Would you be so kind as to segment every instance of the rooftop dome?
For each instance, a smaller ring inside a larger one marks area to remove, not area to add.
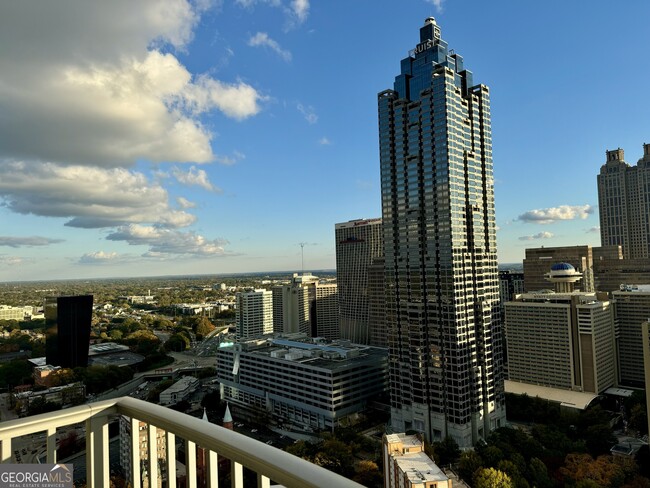
[[[568,263],[558,263],[551,266],[551,272],[556,271],[567,271],[574,272],[575,270],[574,266]]]

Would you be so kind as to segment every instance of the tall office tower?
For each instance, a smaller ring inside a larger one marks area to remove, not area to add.
[[[505,326],[508,363],[508,379],[516,382],[597,394],[616,384],[616,354],[615,327],[613,307],[606,293],[582,292],[573,290],[573,284],[582,277],[569,263],[552,264],[548,278],[554,285],[556,291],[545,290],[521,294],[513,301],[506,303]]]
[[[261,335],[273,333],[273,307],[272,292],[262,289],[236,294],[237,316],[237,339],[246,339]]]
[[[644,388],[644,374],[642,324],[650,319],[650,285],[632,285],[630,286],[621,286],[620,290],[612,293],[615,304],[618,333],[619,381],[622,385]]]
[[[597,176],[601,235],[601,242],[602,246],[613,245],[622,245],[624,259],[650,258],[650,188],[647,183],[650,179],[650,144],[643,144],[643,157],[638,161],[637,166],[631,166],[624,161],[624,152],[621,148],[606,151],[606,163],[601,167],[600,174]]]
[[[428,18],[420,31],[420,41],[401,63],[401,73],[395,78],[394,89],[378,93],[379,129],[387,296],[386,315],[389,331],[392,426],[397,431],[415,430],[423,432],[430,442],[451,435],[461,447],[469,447],[505,422],[505,413],[493,181],[489,89],[483,85],[474,85],[471,72],[464,69],[462,57],[449,51],[433,18]]]
[[[339,339],[337,284],[319,284],[319,278],[308,273],[299,274],[295,272],[289,284],[272,288],[272,306],[274,315],[273,326],[273,331],[277,333],[291,333],[300,332],[313,337],[319,336],[329,339]]]
[[[368,268],[368,300],[369,340],[369,344],[373,346],[388,348],[388,337],[385,316],[385,312],[386,292],[384,267],[385,263],[384,257],[378,257],[373,259],[372,263]]]
[[[515,296],[524,292],[524,273],[508,270],[498,271],[499,281],[500,309],[502,322],[503,324],[505,309],[505,303],[513,300]]]
[[[339,304],[339,324],[341,337],[360,344],[369,344],[369,336],[368,270],[374,258],[383,256],[383,232],[381,219],[371,219],[367,220],[356,220],[335,224],[336,258],[337,280]]]
[[[338,289],[337,284],[322,284],[318,283],[313,286],[313,304],[310,310],[311,334],[312,337],[321,337],[332,340],[340,338]]]
[[[581,291],[590,292],[595,291],[594,287],[593,256],[594,251],[592,246],[586,245],[573,246],[531,248],[525,249],[525,258],[523,262],[524,280],[524,288],[527,293],[550,288],[546,276],[552,264],[562,262],[570,264],[583,276],[577,286]]]
[[[70,296],[46,297],[44,303],[44,311],[46,323],[46,360],[48,364],[65,368],[84,367],[88,366],[88,358],[92,317],[93,295],[84,296]]]

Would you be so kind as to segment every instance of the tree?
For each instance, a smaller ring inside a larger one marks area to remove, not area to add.
[[[637,431],[641,434],[648,434],[648,423],[647,412],[645,404],[638,403],[633,405],[630,412],[629,421],[629,427]]]
[[[461,452],[459,447],[455,440],[451,437],[447,436],[440,442],[434,443],[433,448],[439,459],[440,466],[446,466],[457,462],[460,456]]]
[[[532,458],[530,462],[529,470],[530,476],[529,482],[530,481],[532,485],[538,488],[553,488],[553,483],[548,474],[548,470],[545,464],[538,458]]]
[[[216,328],[214,326],[207,317],[200,317],[196,324],[195,333],[204,337],[206,336]]]
[[[174,334],[166,341],[163,348],[167,351],[181,352],[185,350],[189,347],[189,341],[184,335],[178,334]]]
[[[611,447],[617,443],[617,440],[608,424],[596,424],[588,427],[584,432],[583,436],[587,449],[592,456],[596,457],[600,455],[609,453]]]
[[[461,478],[470,483],[478,470],[483,468],[483,461],[479,455],[474,451],[466,451],[461,454],[458,465],[458,471]]]
[[[475,488],[513,488],[513,484],[512,481],[508,475],[494,468],[482,468],[476,475],[474,484]]]
[[[355,468],[355,474],[352,479],[356,482],[367,487],[381,487],[383,479],[378,467],[376,463],[367,460],[363,460],[358,462]]]
[[[560,472],[565,478],[565,480],[572,481],[577,485],[579,482],[589,480],[597,483],[592,486],[609,487],[617,487],[623,484],[625,476],[622,466],[615,462],[612,456],[600,456],[595,460],[588,454],[580,454],[572,453],[567,456],[564,467],[560,468]],[[584,486],[591,486],[587,484]]]

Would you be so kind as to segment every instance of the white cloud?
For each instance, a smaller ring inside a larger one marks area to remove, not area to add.
[[[291,8],[293,12],[296,16],[299,22],[304,22],[308,16],[310,5],[308,0],[291,0]]]
[[[206,171],[193,166],[186,172],[177,167],[172,168],[172,174],[177,181],[185,185],[192,186],[198,186],[210,191],[217,192],[221,192],[221,190],[213,185],[210,181]]]
[[[23,247],[48,246],[49,245],[64,242],[64,239],[55,239],[37,236],[23,237],[4,236],[0,236],[0,246],[16,248]]]
[[[517,239],[524,241],[529,241],[543,239],[548,239],[554,237],[554,234],[550,232],[540,232],[540,233],[533,235],[522,236]]]
[[[134,2],[123,0],[108,2],[77,2],[65,1],[39,4],[17,1],[4,6],[0,22],[0,107],[0,158],[50,161],[68,164],[88,164],[106,166],[128,166],[138,160],[207,162],[213,159],[210,141],[212,134],[197,120],[200,113],[215,109],[236,120],[242,120],[259,112],[263,97],[251,86],[240,81],[229,83],[203,75],[193,76],[173,54],[160,52],[155,47],[168,44],[180,51],[190,42],[204,5],[195,6],[184,0]]]
[[[594,208],[590,205],[575,206],[565,205],[543,209],[537,209],[526,212],[518,217],[518,220],[530,223],[545,224],[549,224],[561,220],[566,220],[585,219],[594,212]]]
[[[326,137],[324,136],[318,141],[320,145],[331,145],[331,141]]]
[[[600,233],[600,226],[596,226],[592,227],[585,232],[589,233]]]
[[[280,46],[278,42],[269,37],[267,33],[262,32],[258,32],[250,38],[248,42],[249,46],[256,47],[263,46],[269,48],[278,54],[284,61],[288,62],[292,60],[292,55],[290,51],[284,49]]]
[[[120,256],[115,252],[110,252],[98,251],[84,254],[79,260],[79,264],[103,264],[114,263],[119,260]]]
[[[442,13],[443,11],[443,4],[445,0],[426,0],[428,4],[429,3],[430,3],[434,5],[438,13]]]
[[[0,265],[11,266],[19,266],[23,265],[30,260],[18,256],[14,256],[0,255]]]
[[[193,232],[183,232],[157,227],[132,224],[120,228],[107,236],[107,240],[118,241],[125,241],[131,245],[144,245],[149,246],[149,250],[144,256],[151,257],[160,257],[184,255],[209,257],[225,254],[224,246],[229,242],[223,239],[208,240],[204,237]]]
[[[313,106],[305,106],[301,103],[298,103],[296,107],[298,111],[302,114],[309,124],[314,124],[318,121],[318,117],[315,112]]]
[[[180,208],[186,209],[189,208],[195,208],[196,204],[195,203],[190,201],[183,197],[177,197],[177,199],[176,200]]]
[[[159,185],[149,180],[144,174],[120,168],[105,169],[80,166],[64,166],[50,163],[16,162],[0,163],[0,197],[6,207],[17,213],[70,219],[65,225],[76,227],[89,228],[112,227],[129,223],[152,223],[172,227],[184,227],[194,222],[195,217],[183,211],[172,209],[169,204],[167,191]]]
[[[245,159],[245,155],[236,150],[232,152],[232,156],[226,155],[219,155],[215,156],[215,161],[222,164],[229,166],[229,165],[233,165],[242,160]]]

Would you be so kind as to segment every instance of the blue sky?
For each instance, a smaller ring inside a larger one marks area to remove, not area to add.
[[[379,217],[380,206],[376,94],[391,86],[402,58],[418,43],[418,30],[427,16],[434,15],[449,46],[462,55],[476,82],[489,85],[491,92],[499,262],[521,262],[526,247],[599,244],[596,177],[608,149],[622,147],[631,165],[641,157],[643,142],[650,142],[648,37],[645,22],[650,13],[647,1],[609,2],[559,2],[379,0],[235,0],[186,2],[174,0],[163,2],[5,2],[0,20],[0,259],[0,281],[288,270],[300,270],[300,243],[304,243],[306,269],[335,268],[334,224],[352,219]]]

